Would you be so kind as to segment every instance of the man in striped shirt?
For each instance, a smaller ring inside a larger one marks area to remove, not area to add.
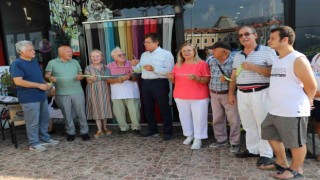
[[[273,152],[267,140],[261,140],[261,124],[266,116],[268,111],[269,104],[267,95],[269,84],[270,73],[273,62],[277,57],[275,51],[268,47],[256,44],[256,40],[258,37],[256,30],[252,27],[248,26],[242,26],[238,33],[240,43],[244,46],[244,50],[234,56],[233,71],[231,77],[232,80],[230,84],[229,93],[229,102],[234,104],[236,99],[235,94],[236,87],[238,88],[237,92],[238,108],[242,125],[246,133],[246,151],[236,154],[236,157],[240,158],[253,157],[259,157],[256,165],[259,167],[271,164],[274,162],[273,158]]]

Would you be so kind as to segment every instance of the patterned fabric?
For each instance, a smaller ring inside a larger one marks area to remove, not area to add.
[[[219,68],[218,64],[220,64],[220,66],[221,68],[228,77],[230,77],[232,72],[233,56],[230,55],[225,61],[222,65],[220,62],[212,56],[210,56],[207,60],[207,62],[209,66],[211,74],[210,84],[209,85],[209,89],[216,91],[221,91],[228,90],[229,86],[229,81],[223,82],[220,81],[220,77],[222,74],[222,73]]]
[[[107,83],[106,84],[105,78],[98,78],[95,82],[91,84],[87,84],[86,89],[86,109],[87,119],[91,120],[92,119],[101,119],[112,118],[112,113],[110,99],[110,88]],[[106,75],[106,65],[102,65],[104,66],[99,70],[93,67],[93,65],[90,65],[85,68],[85,74],[91,75],[102,76]]]

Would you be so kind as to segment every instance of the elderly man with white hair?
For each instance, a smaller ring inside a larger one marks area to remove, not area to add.
[[[51,87],[45,81],[42,74],[38,61],[34,59],[35,57],[35,51],[32,42],[28,41],[21,41],[16,44],[16,50],[20,57],[13,62],[10,67],[10,72],[14,82],[17,87],[17,95],[20,103],[24,112],[24,117],[26,124],[26,128],[28,139],[30,145],[29,149],[38,152],[42,152],[47,150],[46,145],[55,145],[59,143],[59,141],[53,140],[47,131],[48,127],[49,119],[48,105],[46,91]],[[40,144],[39,139],[44,142]]]
[[[138,85],[136,81],[136,76],[132,75],[133,71],[130,61],[126,60],[125,55],[122,50],[118,47],[117,47],[111,51],[111,56],[115,61],[108,64],[107,66],[109,75],[113,76],[112,78],[108,78],[107,81],[111,86],[111,97],[113,105],[113,112],[117,120],[120,129],[119,134],[126,134],[129,130],[129,126],[126,120],[126,108],[130,118],[132,122],[131,127],[133,133],[139,136],[140,132],[140,97]]]

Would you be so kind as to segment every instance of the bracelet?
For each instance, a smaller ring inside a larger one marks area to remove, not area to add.
[[[200,76],[198,82],[201,82],[202,78]]]

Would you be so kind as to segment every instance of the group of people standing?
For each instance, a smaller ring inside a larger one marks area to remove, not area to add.
[[[67,141],[73,141],[76,135],[73,113],[74,111],[80,124],[80,133],[84,141],[89,140],[87,119],[96,119],[97,129],[95,137],[112,134],[107,128],[107,119],[112,117],[112,110],[118,122],[121,134],[129,131],[130,127],[127,123],[126,112],[132,121],[131,129],[133,133],[145,137],[157,136],[159,132],[154,112],[155,103],[159,105],[161,117],[163,121],[163,140],[172,140],[172,118],[169,102],[170,82],[174,84],[173,96],[177,106],[185,140],[182,143],[186,145],[192,144],[191,149],[200,149],[202,144],[201,140],[208,138],[208,114],[209,100],[211,100],[212,116],[212,123],[216,142],[209,145],[214,148],[230,144],[230,150],[237,158],[259,157],[256,164],[259,169],[268,170],[274,169],[278,171],[273,177],[280,179],[303,177],[302,165],[306,154],[306,142],[308,118],[315,94],[317,89],[317,85],[308,59],[302,54],[292,49],[296,34],[289,26],[280,26],[272,30],[268,43],[269,47],[257,44],[256,40],[258,36],[256,30],[249,26],[242,26],[238,32],[239,41],[243,47],[242,51],[234,53],[230,45],[224,42],[217,42],[210,47],[212,54],[205,62],[198,57],[196,48],[188,43],[182,45],[177,55],[177,61],[175,65],[173,55],[159,46],[160,42],[159,36],[155,33],[145,34],[144,43],[146,51],[142,54],[140,59],[127,60],[122,50],[117,47],[110,53],[115,62],[105,65],[102,51],[94,50],[90,53],[90,65],[85,68],[84,75],[78,62],[72,59],[72,49],[66,45],[58,48],[59,57],[50,61],[45,71],[45,79],[41,73],[40,68],[34,60],[34,51],[31,41],[21,41],[16,44],[17,50],[21,57],[12,63],[10,71],[18,88],[18,97],[24,111],[32,113],[25,113],[29,141],[31,150],[44,151],[45,147],[39,143],[38,132],[42,141],[48,144],[58,144],[47,133],[47,103],[44,92],[51,87],[44,79],[55,84],[56,90],[56,102],[63,114],[65,120],[67,136]],[[136,73],[141,73],[141,97],[144,107],[144,115],[148,124],[148,131],[144,133],[140,132],[140,94],[138,86]],[[246,133],[246,150],[240,153],[240,121]],[[292,164],[288,164],[285,153],[285,148],[290,148],[292,155]],[[79,82],[86,77],[87,84],[86,97]],[[230,127],[230,135],[227,134],[227,121]]]
[[[294,50],[295,32],[289,26],[280,26],[271,30],[270,38],[268,42],[269,47],[257,44],[256,40],[258,35],[255,29],[250,26],[242,26],[238,32],[239,41],[243,47],[241,51],[236,53],[232,52],[232,48],[226,42],[218,42],[208,48],[212,49],[212,54],[205,63],[198,58],[197,53],[193,46],[189,44],[185,44],[179,49],[177,62],[172,72],[167,73],[168,78],[175,84],[173,95],[178,107],[183,133],[186,138],[183,144],[189,144],[193,142],[191,149],[199,149],[201,145],[201,139],[207,138],[207,112],[209,92],[210,93],[213,121],[212,121],[216,142],[208,146],[215,148],[226,145],[230,142],[230,151],[234,153],[237,158],[259,157],[256,164],[259,169],[266,170],[277,170],[273,177],[279,179],[303,178],[302,167],[306,154],[307,125],[310,112],[317,89],[317,84],[310,63],[304,54]],[[240,121],[246,133],[246,150],[241,152],[239,147],[240,139]],[[285,148],[290,149],[292,157],[292,163],[288,163]],[[226,127],[226,120],[230,126],[230,134],[228,138]],[[318,105],[314,111],[319,111]]]

